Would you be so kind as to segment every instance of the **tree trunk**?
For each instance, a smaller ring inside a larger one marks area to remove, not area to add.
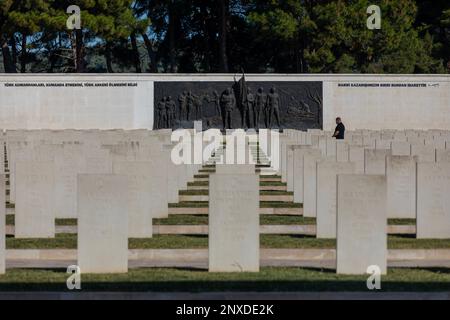
[[[27,57],[27,38],[26,34],[22,33],[22,49],[21,56],[20,61],[21,59],[21,73],[26,73]]]
[[[105,51],[105,55],[107,70],[108,73],[114,73],[114,71],[112,65],[111,47],[111,45],[109,41],[106,42]]]
[[[202,29],[203,33],[204,55],[204,61],[205,71],[210,73],[212,68],[211,57],[215,55],[211,54],[210,45],[211,42],[210,37],[210,22],[208,10],[206,1],[199,3],[202,17],[202,25],[203,23]]]
[[[153,49],[153,44],[149,38],[145,33],[142,33],[142,36],[144,40],[144,43],[146,47],[148,53],[149,59],[149,64],[148,68],[149,72],[157,72],[156,63],[156,55]]]
[[[78,29],[76,30],[75,31],[76,51],[75,61],[76,59],[75,67],[76,65],[76,71],[77,73],[81,73],[85,72],[84,51],[83,33],[82,30]]]
[[[227,34],[228,22],[229,8],[229,4],[228,0],[220,0],[219,3],[220,18],[219,33],[219,72],[229,73],[227,51]]]
[[[169,70],[172,74],[176,72],[176,61],[175,40],[175,26],[176,20],[175,13],[175,9],[172,3],[169,8],[169,23],[168,28],[169,50]]]
[[[17,55],[18,57],[17,50],[17,46],[16,42],[15,35],[12,35],[11,40],[10,38],[10,42],[12,57],[12,62],[14,66],[15,70],[16,69],[17,63]]]
[[[0,40],[2,51],[4,68],[6,73],[15,73],[17,72],[11,56],[10,50],[6,39],[2,36]]]
[[[135,67],[136,73],[142,73],[140,57],[137,44],[136,35],[133,31],[130,36],[132,47],[133,55],[133,59]]]

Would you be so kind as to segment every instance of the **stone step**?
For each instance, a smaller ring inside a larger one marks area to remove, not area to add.
[[[281,182],[281,177],[265,176],[260,176],[260,181],[265,182]]]
[[[268,185],[264,186],[260,186],[260,191],[287,191],[287,186],[275,186]],[[198,191],[209,190],[209,186],[207,184],[206,186],[202,185],[188,185],[187,188],[188,191]]]
[[[216,172],[216,169],[214,168],[210,168],[206,169],[199,169],[198,171],[199,175],[214,173]],[[257,168],[255,170],[256,174],[257,173],[261,172],[261,169]]]
[[[179,201],[182,202],[200,202],[209,201],[209,196],[207,195],[180,195],[179,197]]]
[[[259,211],[261,215],[280,215],[297,216],[301,216],[303,213],[303,208],[260,208]],[[207,207],[169,207],[169,215],[183,215],[181,214],[190,215],[203,215],[208,214],[209,208]]]
[[[295,196],[291,195],[260,195],[260,201],[273,202],[293,202]],[[196,202],[209,201],[209,196],[207,195],[180,195],[179,197],[179,201],[182,202],[192,202],[190,201]]]
[[[260,196],[268,195],[272,196],[276,195],[283,196],[289,196],[287,195],[293,196],[293,192],[283,191],[272,190],[268,191],[262,190],[264,191],[260,191]],[[203,189],[205,190],[183,190],[179,191],[179,195],[193,195],[191,196],[198,195],[206,195],[210,194],[208,189]]]
[[[262,234],[297,235],[316,236],[316,225],[310,224],[306,224],[304,225],[260,225],[259,232]],[[206,223],[205,225],[153,225],[153,234],[182,235],[208,235],[209,231],[209,227]],[[388,234],[416,234],[416,227],[412,225],[395,225],[397,226],[388,225],[387,230]],[[72,225],[70,226],[55,226],[55,230],[57,234],[77,234],[77,225]],[[6,225],[6,235],[11,236],[15,235],[15,227],[12,225]]]

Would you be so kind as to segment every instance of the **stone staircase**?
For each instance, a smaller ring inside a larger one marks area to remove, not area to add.
[[[287,185],[281,181],[281,176],[275,174],[267,157],[257,144],[250,144],[250,153],[255,164],[255,171],[259,174],[260,180],[260,214],[302,215],[302,205],[293,201],[293,193],[287,191]],[[193,178],[195,179],[187,184],[187,189],[179,191],[179,202],[169,204],[169,214],[186,214],[193,215],[208,214],[209,188],[209,175],[215,172],[217,162],[221,160],[225,147],[224,145],[213,153],[211,157]]]

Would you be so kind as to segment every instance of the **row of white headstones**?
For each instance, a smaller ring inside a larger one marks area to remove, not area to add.
[[[287,191],[294,191],[294,201],[303,203],[303,216],[316,218],[317,238],[337,238],[337,273],[364,273],[370,265],[378,265],[382,271],[386,273],[387,247],[387,220],[391,218],[404,219],[416,219],[416,238],[450,239],[450,131],[360,131],[348,132],[345,140],[335,140],[330,133],[311,131],[309,135],[303,132],[288,130],[280,139],[282,181],[287,182]]]
[[[178,193],[194,175],[200,165],[174,165],[170,158],[170,131],[95,131],[30,132],[24,131],[7,132],[5,137],[10,177],[10,201],[15,203],[15,237],[20,238],[50,238],[55,236],[55,218],[78,218],[78,263],[82,272],[94,273],[126,272],[128,268],[128,238],[152,237],[152,219],[168,217],[167,202],[177,202]],[[369,265],[376,265],[386,273],[387,240],[386,233],[388,218],[417,218],[417,233],[419,237],[450,238],[450,218],[448,198],[450,165],[444,158],[448,132],[349,132],[345,141],[337,141],[329,137],[329,133],[318,131],[305,132],[286,130],[280,137],[280,154],[268,155],[281,157],[281,178],[294,193],[297,202],[304,202],[304,216],[317,217],[317,236],[323,238],[337,238],[337,273],[365,273]],[[209,192],[209,271],[259,271],[259,182],[254,165],[218,165],[215,174],[211,174]],[[0,271],[4,270],[4,219],[0,218]],[[418,154],[417,150],[429,150],[433,156],[426,153]],[[0,190],[0,196],[4,198],[5,190]],[[441,155],[437,163],[437,152]]]
[[[5,148],[0,147],[0,167],[4,168],[5,150],[7,155],[9,175],[9,197],[5,198],[5,174],[1,175],[0,190],[0,210],[3,217],[6,212],[5,202],[15,203],[15,238],[55,238],[55,219],[78,218],[79,263],[86,272],[125,272],[127,265],[122,263],[127,256],[122,249],[125,238],[152,238],[152,218],[168,218],[168,203],[178,203],[178,191],[186,188],[187,182],[192,180],[201,165],[175,165],[170,161],[172,148],[171,137],[171,130],[160,130],[156,131],[142,130],[127,131],[121,130],[101,131],[97,130],[79,131],[72,130],[54,131],[43,130],[31,131],[6,131],[2,138]],[[0,272],[4,270],[5,234],[4,218],[0,218],[2,222],[0,230]]]

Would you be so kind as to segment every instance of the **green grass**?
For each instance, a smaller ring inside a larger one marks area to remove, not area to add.
[[[154,235],[153,238],[143,239],[129,239],[129,249],[199,249],[208,247],[208,237],[201,235]]]
[[[77,224],[77,219],[55,219],[55,225],[58,226],[76,226]]]
[[[55,219],[55,225],[58,226],[76,226],[77,224],[77,219]],[[15,215],[11,214],[7,214],[9,215],[6,215],[6,225],[15,225]]]
[[[260,181],[260,186],[287,186],[287,183],[284,183],[280,181],[279,182],[277,181],[269,182],[271,181]]]
[[[180,190],[179,193],[179,195],[205,195],[205,196],[209,195],[209,190]]]
[[[416,225],[416,219],[388,219],[388,225]]]
[[[271,191],[262,190],[264,191],[260,191],[260,195],[292,195],[295,193],[288,191],[279,191],[275,190]]]
[[[7,216],[6,214],[6,225],[15,225],[15,215],[8,214]]]
[[[194,175],[194,178],[209,178],[209,175],[201,174],[198,174]]]
[[[180,192],[179,190],[179,195],[209,195],[209,190],[181,190]],[[273,190],[275,191],[268,191],[264,190],[259,192],[260,195],[293,195],[293,192],[281,191]]]
[[[287,186],[287,184],[282,182],[274,181],[275,182],[265,181],[261,181],[260,184],[260,186]],[[197,181],[193,182],[188,182],[187,186],[209,186],[209,182],[207,181]]]
[[[197,181],[195,182],[188,182],[187,185],[190,186],[209,186],[209,182],[207,181]]]
[[[129,239],[129,249],[184,249],[207,248],[208,244],[208,237],[205,235],[154,235],[154,238],[144,239]],[[317,239],[311,236],[293,235],[268,235],[264,234],[260,236],[261,248],[280,248],[306,249],[311,248],[332,249],[336,247],[336,243],[335,239]],[[16,239],[11,237],[7,237],[5,246],[9,249],[75,249],[77,246],[77,234],[57,234],[55,239]],[[450,239],[416,239],[411,236],[404,236],[390,235],[388,238],[388,249],[450,249]]]
[[[316,225],[316,218],[309,218],[301,216],[279,215],[260,215],[260,225]],[[156,219],[152,220],[154,225],[203,225],[208,224],[208,215],[190,215],[182,214],[178,215],[171,215],[167,218]],[[415,225],[415,219],[388,219],[388,225]],[[55,226],[77,226],[77,219],[55,219]],[[15,225],[15,216],[9,213],[6,217],[6,225]]]
[[[260,215],[260,224],[263,225],[315,225],[316,223],[316,219],[314,218],[309,218],[301,216],[292,216],[272,215]]]
[[[315,224],[316,220],[315,218],[306,218],[301,216],[261,215],[260,218],[260,225],[308,225]],[[204,225],[208,224],[208,215],[169,215],[169,218],[159,219],[154,219],[153,222],[154,225]]]
[[[82,291],[127,291],[142,292],[146,291],[185,292],[244,291],[362,291],[368,292],[366,284],[367,275],[358,276],[338,275],[332,270],[309,268],[281,267],[262,267],[259,273],[210,273],[203,269],[171,268],[145,268],[131,269],[125,274],[82,274]],[[388,268],[388,274],[382,277],[381,291],[418,291],[422,292],[443,291],[450,291],[450,269],[434,268],[423,269],[419,268]],[[40,270],[36,269],[11,269],[4,275],[0,275],[0,291],[67,291],[66,282],[68,276],[65,269]]]
[[[287,202],[280,202],[264,201],[260,201],[260,207],[263,208],[302,208],[303,204],[299,203]],[[187,202],[171,203],[169,204],[169,208],[186,207],[193,208],[204,207],[208,207],[208,202],[206,201],[185,201]]]
[[[6,236],[6,248],[9,249],[77,249],[77,234],[56,234],[55,239],[16,239],[10,236]]]
[[[303,204],[302,203],[284,202],[278,202],[264,201],[260,201],[260,208],[302,208],[303,206]]]
[[[209,203],[206,201],[187,201],[189,202],[170,203],[168,205],[169,208],[188,207],[191,208],[208,208]]]
[[[208,224],[208,215],[169,215],[169,218],[157,219],[153,219],[153,225],[203,225]]]

